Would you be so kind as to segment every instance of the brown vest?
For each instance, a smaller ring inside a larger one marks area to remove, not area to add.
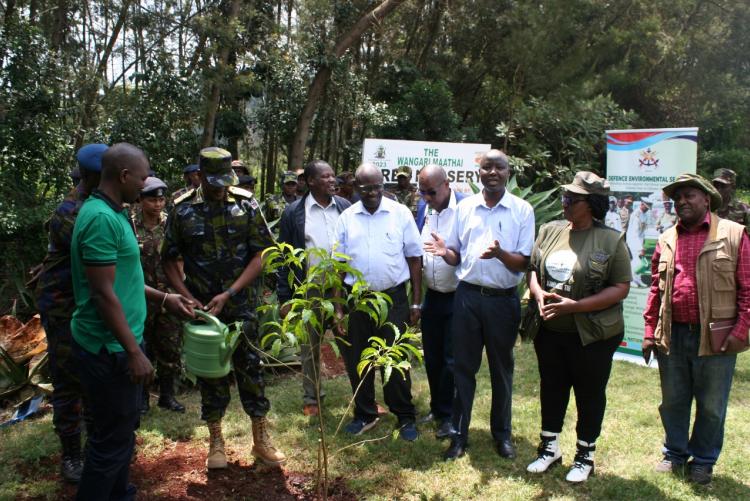
[[[721,218],[712,212],[710,219],[709,234],[699,254],[696,270],[697,289],[701,335],[699,356],[713,355],[708,334],[708,326],[710,322],[721,320],[733,319],[737,316],[736,285],[736,272],[738,251],[745,228],[741,225]],[[658,322],[654,333],[657,345],[663,352],[668,353],[671,339],[672,313],[671,299],[673,290],[675,261],[677,242],[677,226],[667,229],[660,237],[659,242],[661,253],[658,265],[659,279],[660,308]]]

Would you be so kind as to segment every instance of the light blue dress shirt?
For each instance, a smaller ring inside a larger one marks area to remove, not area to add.
[[[372,291],[383,291],[400,284],[411,278],[405,257],[419,257],[423,255],[421,238],[411,211],[404,205],[383,197],[379,208],[371,215],[360,201],[343,211],[336,224],[337,244],[335,250],[351,257],[350,265],[361,272]],[[354,277],[347,273],[344,281],[351,286],[354,282]]]
[[[530,256],[534,242],[535,222],[534,213],[530,204],[506,190],[501,200],[492,208],[487,206],[481,193],[466,198],[457,205],[457,218],[451,234],[446,241],[447,246],[460,254],[460,262],[456,271],[458,279],[479,286],[504,289],[518,285],[523,277],[524,273],[511,271],[498,258],[480,259],[480,255],[497,240],[504,251]]]

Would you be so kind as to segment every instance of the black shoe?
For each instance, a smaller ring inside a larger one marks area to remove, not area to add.
[[[454,427],[453,429],[452,423],[450,419],[445,419],[447,420],[442,421],[436,432],[436,439],[444,439],[452,437],[456,433]]]
[[[171,411],[181,413],[185,413],[185,407],[179,402],[175,399],[174,395],[169,394],[167,395],[160,395],[157,405],[161,408]]]
[[[707,485],[711,483],[712,479],[712,465],[689,463],[689,480],[700,485]]]
[[[496,441],[495,446],[497,453],[502,457],[508,459],[515,459],[516,453],[513,445],[510,439],[505,439],[507,440]]]
[[[83,466],[83,459],[81,451],[80,438],[80,434],[76,434],[70,436],[60,437],[62,446],[61,471],[61,475],[64,481],[69,483],[76,484],[80,482]]]
[[[446,461],[451,461],[459,458],[464,456],[466,452],[468,445],[464,440],[454,437],[451,441],[450,445],[443,455],[443,459]]]

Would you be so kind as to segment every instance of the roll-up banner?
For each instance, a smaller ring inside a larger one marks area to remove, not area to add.
[[[607,147],[607,178],[610,184],[614,203],[604,220],[607,225],[625,233],[627,244],[631,254],[632,281],[629,294],[624,303],[625,336],[621,346],[614,358],[644,364],[641,352],[641,347],[644,331],[644,311],[651,281],[651,261],[660,233],[677,223],[677,219],[672,202],[662,192],[663,187],[673,181],[681,173],[695,173],[697,165],[697,138],[698,128],[676,128],[670,129],[614,130],[606,131]]]

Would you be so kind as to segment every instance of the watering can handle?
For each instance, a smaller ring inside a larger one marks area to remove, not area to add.
[[[211,314],[199,309],[194,309],[195,315],[208,322],[213,324],[217,328],[218,332],[223,332],[226,327],[218,318]]]

